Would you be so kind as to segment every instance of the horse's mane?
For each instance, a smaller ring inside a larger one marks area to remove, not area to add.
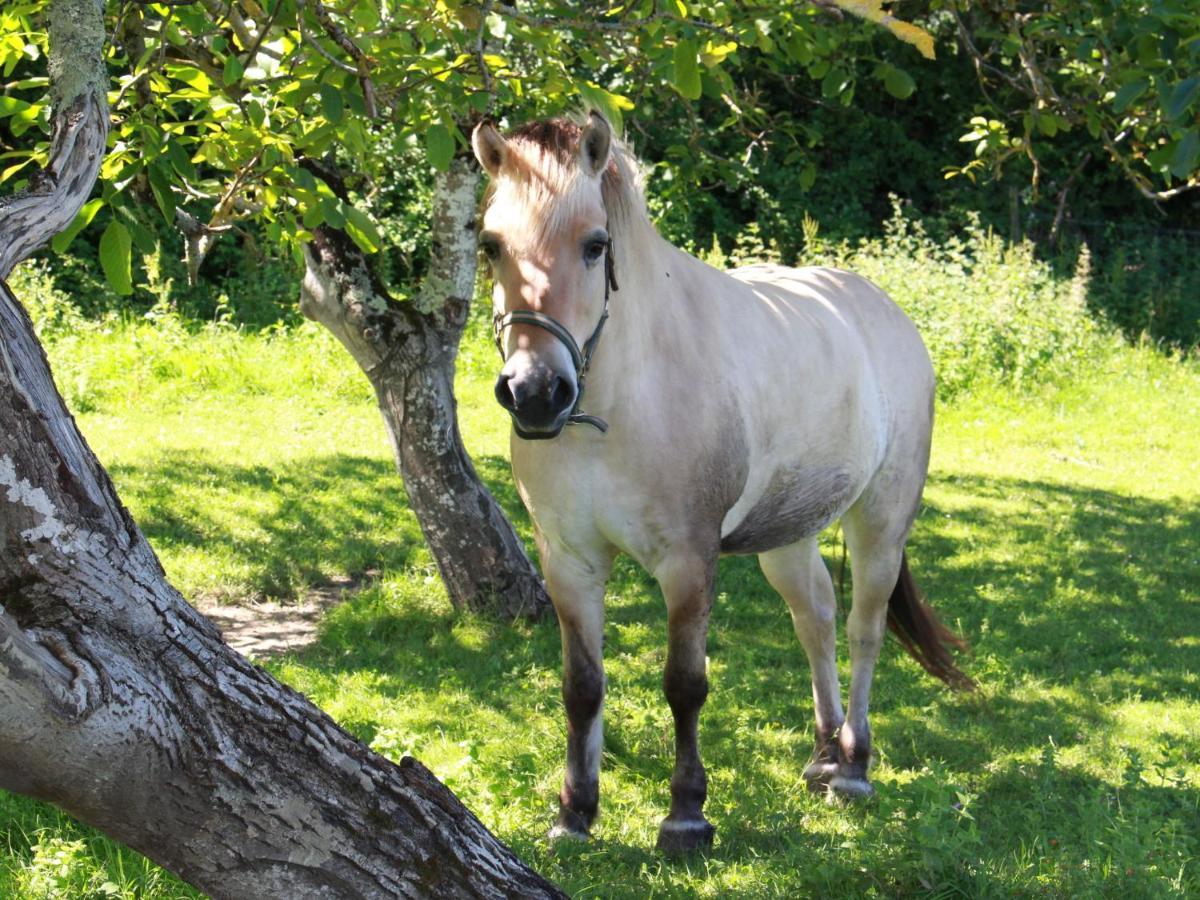
[[[576,159],[584,126],[573,118],[560,117],[530,122],[513,129],[506,136],[513,153],[506,165],[514,176],[522,179],[531,192],[547,195],[542,200],[549,202],[570,196],[580,174]],[[601,178],[602,197],[612,228],[627,234],[632,228],[652,227],[647,213],[640,167],[630,148],[613,134],[609,163]],[[491,201],[491,188],[484,199],[485,205]]]

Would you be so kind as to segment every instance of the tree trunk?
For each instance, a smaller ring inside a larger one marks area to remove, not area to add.
[[[517,860],[418,762],[406,758],[398,767],[363,747],[314,706],[230,650],[214,627],[167,585],[161,566],[63,405],[27,316],[0,280],[0,707],[0,787],[51,802],[136,849],[215,897],[562,897],[561,892]],[[57,91],[52,167],[25,193],[0,206],[0,279],[26,254],[70,220],[94,184],[106,124],[100,51],[103,35],[99,0],[56,0],[50,21],[55,86],[74,85],[77,93]]]
[[[329,328],[350,352],[373,385],[410,500],[454,605],[510,618],[542,616],[551,606],[539,576],[502,509],[479,480],[458,431],[453,383],[455,359],[473,294],[476,269],[474,225],[478,169],[461,157],[438,180],[434,198],[432,263],[419,297],[401,304],[392,299],[360,248],[342,231],[327,225],[319,226],[306,250],[307,268],[302,290],[301,311]],[[344,196],[338,177],[312,164],[311,169]]]

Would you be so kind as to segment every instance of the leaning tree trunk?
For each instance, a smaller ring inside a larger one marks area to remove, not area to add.
[[[50,168],[27,191],[0,206],[0,787],[49,801],[136,849],[215,897],[562,897],[562,893],[515,858],[422,765],[408,758],[396,766],[358,743],[311,703],[231,651],[214,628],[168,585],[158,560],[124,507],[61,400],[28,318],[2,280],[17,261],[71,219],[92,189],[106,129],[100,0],[55,0],[50,22],[56,116]]]
[[[434,197],[432,262],[419,296],[411,302],[396,302],[389,294],[366,257],[345,232],[327,225],[319,226],[306,250],[307,268],[301,295],[301,312],[329,328],[349,351],[373,385],[412,507],[438,565],[453,604],[507,617],[538,617],[551,608],[541,580],[505,514],[480,481],[460,438],[453,385],[455,360],[474,289],[477,260],[473,226],[479,171],[464,158],[456,158],[437,184]],[[345,192],[337,176],[310,162],[310,168],[344,198]]]

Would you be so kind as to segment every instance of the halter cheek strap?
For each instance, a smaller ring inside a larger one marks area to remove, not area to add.
[[[518,310],[495,316],[493,321],[494,339],[502,360],[505,360],[503,341],[503,331],[512,325],[529,325],[541,328],[553,335],[565,346],[571,356],[577,379],[577,395],[566,425],[590,424],[603,433],[607,432],[608,424],[601,418],[584,413],[580,409],[585,387],[585,379],[590,367],[591,360],[609,315],[609,302],[610,292],[619,290],[615,275],[615,261],[611,236],[606,246],[605,261],[605,285],[603,310],[594,330],[581,349],[568,329],[552,317],[536,310]]]

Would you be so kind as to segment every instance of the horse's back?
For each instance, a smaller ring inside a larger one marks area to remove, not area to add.
[[[768,264],[759,264],[730,271],[730,275],[753,290],[767,308],[785,307],[801,317],[815,317],[824,320],[827,328],[837,321],[833,330],[859,339],[874,363],[885,371],[887,358],[896,358],[897,362],[916,373],[927,374],[931,386],[932,370],[923,342],[909,317],[886,293],[871,281],[854,273],[829,267],[794,268]]]

